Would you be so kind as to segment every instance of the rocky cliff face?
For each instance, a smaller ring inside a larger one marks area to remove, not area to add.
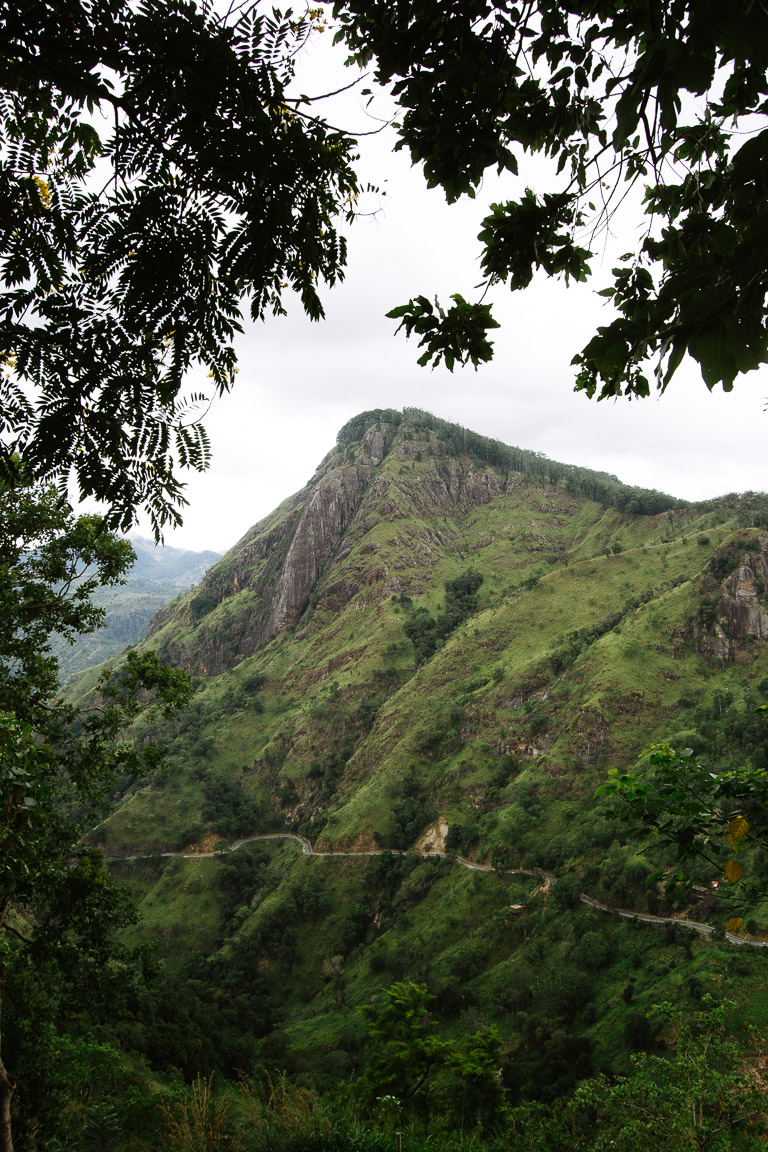
[[[748,542],[743,551],[732,543],[729,549],[730,555],[724,551],[712,559],[733,565],[733,569],[719,584],[714,573],[710,573],[702,583],[701,592],[709,599],[710,619],[703,622],[710,628],[698,628],[699,649],[718,661],[750,663],[754,657],[751,651],[755,640],[768,640],[768,611],[766,595],[768,584],[768,537],[761,536]]]
[[[270,637],[297,622],[307,605],[311,594],[329,559],[342,541],[345,532],[368,488],[373,465],[351,464],[333,468],[311,492],[289,544],[282,567],[270,595],[265,632]]]
[[[515,489],[521,478],[515,474],[504,479],[495,469],[444,455],[440,443],[428,448],[429,462],[422,461],[423,441],[409,439],[395,425],[379,423],[368,429],[358,445],[330,453],[308,485],[275,514],[255,526],[205,577],[194,595],[156,615],[148,634],[155,634],[180,613],[195,630],[194,643],[171,642],[164,650],[166,657],[199,674],[217,674],[250,655],[277,635],[300,623],[313,603],[337,612],[364,588],[376,599],[403,592],[419,594],[423,589],[412,573],[438,563],[442,549],[459,542],[449,524],[444,531],[433,527],[436,516],[467,512]],[[377,524],[415,518],[423,523],[417,533],[409,529],[396,570],[377,562],[377,543],[364,543]],[[428,466],[413,472],[416,460]]]

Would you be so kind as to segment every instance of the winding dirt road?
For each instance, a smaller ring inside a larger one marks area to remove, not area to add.
[[[226,848],[205,852],[164,852],[156,854],[164,858],[179,858],[188,859],[217,857],[229,854],[250,843],[268,840],[291,840],[300,844],[304,855],[321,858],[338,857],[372,857],[386,855],[409,855],[408,850],[385,849],[362,851],[315,851],[308,839],[297,834],[283,833],[270,833],[237,840]],[[472,861],[465,858],[438,851],[425,851],[416,853],[425,858],[453,859],[468,870],[487,872],[497,872],[495,868]],[[544,880],[543,887],[548,890],[557,882],[554,875],[542,870],[515,869],[506,871],[500,874],[507,875],[517,875],[542,876]],[[111,859],[135,860],[152,858],[152,855],[131,855],[124,857],[116,857]]]
[[[209,852],[164,852],[156,854],[164,858],[177,858],[190,859],[220,857],[231,853],[246,845],[260,841],[279,840],[290,840],[299,844],[304,855],[321,858],[342,857],[372,857],[386,855],[409,855],[407,850],[384,849],[365,851],[344,851],[316,852],[307,838],[297,834],[285,833],[269,833],[236,840],[229,847]],[[703,935],[711,935],[716,931],[713,926],[697,921],[676,917],[664,917],[642,912],[633,911],[605,904],[581,892],[579,900],[594,909],[608,914],[657,926],[671,925],[688,928]],[[496,873],[498,869],[472,861],[460,856],[438,851],[418,852],[424,858],[450,859],[471,871],[490,872]],[[497,874],[508,876],[516,875],[541,876],[544,881],[538,890],[548,891],[558,882],[554,874],[541,870],[512,869]],[[741,938],[730,932],[725,932],[725,941],[735,945],[768,948],[768,940],[762,941]],[[151,855],[132,855],[113,859],[132,861],[152,858]]]

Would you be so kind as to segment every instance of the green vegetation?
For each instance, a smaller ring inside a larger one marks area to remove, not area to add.
[[[443,644],[448,636],[478,608],[477,592],[483,579],[479,573],[468,571],[444,584],[446,608],[433,618],[425,607],[418,607],[412,610],[404,625],[405,634],[413,645],[418,663],[422,663],[433,655],[437,648]],[[413,607],[410,597],[400,598],[400,602],[408,611]]]
[[[492,2],[468,7],[459,0],[417,0],[400,12],[384,1],[336,0],[339,36],[380,84],[391,85],[397,104],[398,143],[423,170],[429,187],[441,187],[449,203],[474,194],[490,169],[507,178],[514,196],[492,205],[479,234],[482,288],[505,283],[514,291],[526,289],[537,271],[579,282],[590,278],[593,253],[580,245],[607,230],[619,231],[618,208],[636,188],[646,219],[639,251],[630,241],[601,294],[612,300],[617,312],[576,357],[577,387],[597,396],[649,395],[648,362],[655,358],[656,387],[664,391],[686,354],[699,364],[707,388],[721,382],[728,391],[739,374],[756,369],[766,358],[764,263],[746,237],[762,230],[765,98],[768,93],[767,15],[749,5],[726,15],[716,4],[679,0],[671,5],[589,6],[569,0],[537,0],[521,7]],[[449,307],[419,295],[388,313],[425,349],[418,363],[477,364],[493,356],[488,331],[498,327],[482,292],[474,302],[453,293]],[[514,188],[522,156],[539,153],[554,161],[541,187]],[[735,134],[736,122],[750,122],[745,138]]]
[[[768,738],[765,720],[766,704],[756,710],[761,717],[760,726],[744,724],[734,734],[743,749],[744,737],[754,736],[758,742],[752,749],[751,763],[740,763],[721,771],[707,771],[692,759],[694,750],[688,748],[680,755],[667,745],[655,745],[648,753],[644,771],[637,775],[610,770],[613,780],[598,791],[618,796],[625,806],[622,814],[637,836],[652,830],[663,840],[675,846],[681,862],[699,878],[704,874],[715,882],[734,888],[738,905],[768,895],[765,863],[768,840],[768,776],[765,750]],[[728,927],[740,928],[744,920],[734,915]],[[745,868],[753,872],[745,880]],[[733,747],[729,749],[733,761]]]
[[[684,880],[674,845],[625,824],[621,797],[604,790],[610,770],[648,782],[639,754],[654,740],[694,749],[694,762],[713,780],[740,780],[765,767],[766,729],[759,708],[768,686],[768,654],[761,631],[765,599],[765,536],[749,523],[757,498],[672,508],[649,517],[585,498],[560,479],[515,471],[451,449],[447,432],[406,413],[398,424],[386,413],[374,426],[365,414],[340,452],[330,454],[306,491],[268,517],[194,589],[163,610],[152,638],[126,664],[169,655],[195,676],[192,703],[175,717],[135,720],[137,748],[152,738],[167,751],[167,768],[111,778],[104,804],[84,812],[82,862],[52,894],[50,948],[84,866],[109,906],[95,921],[125,949],[90,982],[65,952],[56,952],[58,968],[18,962],[7,986],[22,1003],[52,974],[53,985],[80,990],[35,1001],[27,1034],[4,1029],[11,1054],[43,1035],[13,1101],[19,1148],[27,1152],[35,1126],[52,1148],[97,1139],[122,1151],[211,1147],[382,1147],[400,1129],[412,1147],[549,1148],[563,1143],[595,1152],[623,1138],[638,1092],[657,1082],[652,1113],[672,1152],[699,1136],[669,1125],[688,1088],[674,1069],[689,1027],[693,1043],[726,997],[736,1008],[716,1025],[725,1045],[711,1070],[734,1086],[751,1051],[745,1025],[768,1026],[765,972],[768,916],[763,849],[718,823],[724,853]],[[292,586],[309,559],[291,546],[304,516],[352,473],[354,509],[305,605],[274,634],[249,646],[272,610],[270,597]],[[129,886],[141,918],[130,926],[123,889],[107,884],[95,847],[103,847],[114,882]],[[90,673],[68,689],[72,707],[87,707],[98,677]],[[370,428],[382,450],[381,463],[350,470],[347,452],[365,462]],[[701,1091],[704,1119],[718,1091],[716,1075]],[[745,880],[732,886],[724,867],[738,857]],[[216,601],[203,618],[189,608],[197,595]],[[651,923],[609,914],[605,907],[661,918]],[[711,936],[686,927],[685,919],[711,925]],[[728,1118],[732,1140],[742,1139],[737,1116]],[[70,1078],[59,1054],[72,1050]],[[763,826],[744,809],[753,835]]]
[[[117,583],[133,558],[129,545],[107,533],[96,516],[77,517],[57,491],[22,482],[0,485],[0,973],[4,1007],[0,1064],[0,1149],[12,1152],[12,1124],[27,1147],[43,1132],[54,1129],[74,1087],[66,1065],[71,1054],[109,1063],[113,1054],[93,1044],[92,1030],[104,1024],[140,978],[142,957],[116,942],[116,933],[136,918],[126,891],[112,881],[99,851],[82,846],[82,834],[110,808],[115,791],[162,764],[162,751],[153,740],[136,745],[129,728],[141,716],[171,712],[189,699],[187,674],[161,665],[153,652],[129,652],[121,667],[103,671],[87,706],[75,707],[58,698],[58,665],[51,649],[50,633],[70,639],[97,626],[104,614],[89,599],[97,585]]]
[[[7,22],[0,61],[3,94],[0,130],[6,162],[4,194],[14,216],[2,233],[2,371],[0,389],[6,439],[1,459],[5,479],[14,474],[14,451],[37,476],[76,481],[81,495],[104,500],[112,526],[131,527],[136,509],[143,505],[157,530],[168,521],[179,522],[184,499],[177,468],[205,469],[211,451],[199,418],[203,395],[181,396],[185,374],[194,364],[203,365],[215,393],[227,391],[236,380],[233,341],[245,297],[253,319],[284,311],[284,289],[298,292],[304,311],[315,320],[324,315],[317,287],[343,277],[347,245],[338,230],[340,216],[352,220],[358,184],[353,167],[354,141],[342,132],[287,110],[297,54],[319,22],[319,15],[264,15],[252,7],[223,14],[202,6],[168,3],[138,10],[120,0],[17,13]]]
[[[368,429],[382,422],[398,426],[407,421],[411,436],[423,429],[437,432],[444,452],[453,455],[468,454],[477,465],[487,464],[506,472],[511,471],[546,480],[610,507],[615,507],[632,515],[652,515],[685,506],[683,502],[656,491],[627,486],[612,475],[550,460],[544,454],[509,446],[415,408],[407,408],[402,411],[376,409],[358,415],[344,425],[337,437],[341,447],[358,443]]]

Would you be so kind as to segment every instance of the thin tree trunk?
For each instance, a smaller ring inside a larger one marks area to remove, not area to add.
[[[16,1086],[10,1078],[3,1062],[0,1048],[0,1152],[13,1152],[13,1143],[11,1121],[11,1102]],[[2,928],[9,910],[11,902],[11,897],[5,894],[0,902],[0,928]],[[2,1020],[2,1002],[0,998],[0,1025]],[[0,1036],[3,1034],[0,1026]],[[0,987],[3,982],[0,978]]]
[[[0,1058],[0,1152],[13,1152],[13,1143],[11,1123],[11,1101],[16,1085],[10,1078],[3,1063]]]

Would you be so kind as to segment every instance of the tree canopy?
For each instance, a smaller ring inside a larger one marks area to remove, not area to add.
[[[352,165],[355,142],[285,95],[298,50],[321,18],[315,8],[298,17],[252,6],[220,15],[209,5],[183,0],[84,0],[75,4],[37,2],[5,9],[0,22],[0,355],[0,460],[7,476],[19,456],[38,478],[75,479],[81,493],[107,502],[114,525],[129,526],[136,507],[147,507],[156,528],[178,517],[183,498],[177,466],[205,467],[210,450],[198,415],[206,397],[182,397],[184,377],[195,364],[207,371],[212,394],[230,389],[236,372],[233,338],[240,329],[244,301],[254,319],[283,310],[283,293],[294,289],[311,319],[324,315],[317,286],[342,278],[346,255],[337,220],[352,213],[358,185]]]
[[[622,771],[609,769],[609,781],[597,789],[597,794],[614,795],[620,802],[620,813],[633,837],[649,836],[672,846],[680,868],[671,879],[689,885],[704,878],[715,884],[719,898],[729,904],[735,902],[737,912],[765,895],[765,880],[760,867],[768,838],[768,771],[752,763],[718,771],[707,770],[694,759],[691,748],[678,753],[667,744],[657,744],[645,753],[639,770]],[[762,704],[756,711],[763,720],[768,714],[768,706]],[[741,918],[733,917],[734,927],[741,927]]]
[[[210,453],[201,418],[210,397],[231,388],[236,370],[233,344],[246,306],[253,319],[284,311],[285,290],[294,290],[311,319],[323,317],[320,289],[342,278],[347,256],[340,223],[356,214],[356,141],[293,85],[297,54],[326,18],[318,7],[297,15],[254,4],[221,10],[193,0],[79,0],[73,3],[35,1],[3,11],[0,56],[0,463],[7,477],[21,457],[39,479],[76,480],[79,493],[106,501],[113,525],[128,526],[140,506],[148,510],[156,530],[179,517],[184,500],[179,467],[205,468]],[[474,193],[492,168],[509,178],[512,198],[493,205],[479,233],[483,285],[524,289],[537,271],[582,282],[620,203],[635,189],[646,214],[646,232],[614,269],[612,285],[602,290],[617,311],[575,358],[578,388],[598,397],[649,394],[649,362],[663,391],[686,354],[698,362],[707,387],[731,388],[737,376],[762,364],[767,357],[768,181],[768,15],[762,3],[697,1],[508,0],[335,0],[335,35],[398,101],[397,142],[451,202]],[[489,332],[497,326],[483,292],[472,302],[455,293],[447,307],[420,295],[389,313],[424,347],[420,363],[481,363],[493,355]],[[542,189],[515,188],[519,162],[524,153],[544,155],[555,173]],[[206,394],[183,395],[184,380],[195,365],[209,374]]]
[[[378,82],[391,86],[399,105],[398,143],[424,171],[428,185],[442,187],[449,202],[474,194],[491,168],[514,179],[523,153],[541,153],[556,163],[557,174],[544,190],[524,189],[490,209],[479,236],[484,287],[505,282],[513,291],[527,287],[536,271],[584,282],[591,274],[589,263],[623,200],[634,186],[641,195],[647,223],[639,245],[633,240],[604,292],[618,312],[575,358],[578,388],[592,396],[649,395],[646,363],[655,359],[656,384],[663,390],[687,353],[699,364],[706,385],[731,388],[737,375],[755,368],[767,359],[766,294],[768,287],[768,78],[768,13],[763,5],[744,0],[725,6],[710,0],[629,0],[532,0],[523,3],[453,0],[337,0],[333,9],[356,62],[372,66]],[[471,304],[457,295],[448,309],[419,296],[389,313],[426,348],[419,363],[481,362],[493,354],[486,332],[497,325],[482,298]]]
[[[114,929],[132,921],[131,899],[110,878],[99,852],[83,847],[81,836],[107,812],[116,792],[163,762],[164,751],[152,741],[137,742],[128,729],[133,720],[150,709],[168,712],[186,703],[191,692],[187,674],[161,665],[154,653],[128,652],[120,668],[104,670],[88,703],[78,708],[60,698],[56,658],[51,654],[50,636],[53,632],[74,642],[78,634],[96,629],[105,613],[91,604],[90,596],[97,584],[117,584],[134,557],[129,545],[105,532],[98,517],[76,517],[55,490],[21,484],[0,486],[0,981],[5,1002],[0,1059],[0,1150],[12,1152],[11,1105],[18,1077],[24,1075],[17,1117],[35,1131],[56,1111],[54,1064],[60,1037],[73,1013],[87,1032],[88,1021],[112,1010],[119,984],[134,979],[123,948],[114,941]]]

